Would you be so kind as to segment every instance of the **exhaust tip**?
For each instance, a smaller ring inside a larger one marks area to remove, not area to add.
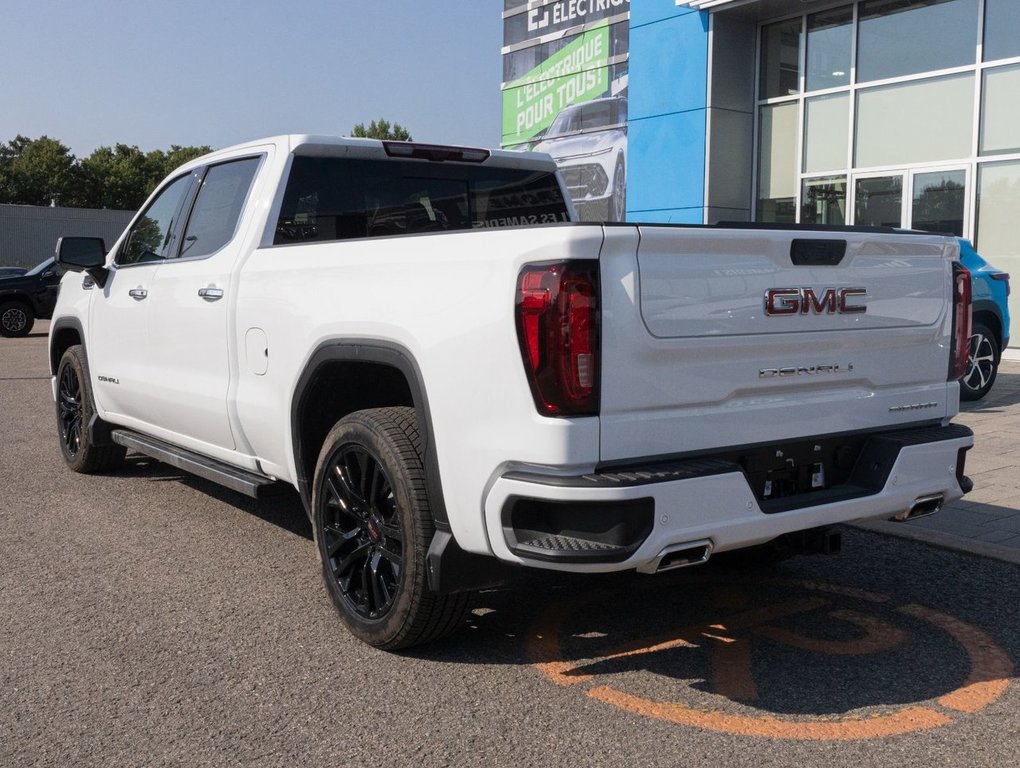
[[[680,568],[703,564],[709,560],[713,550],[713,543],[708,539],[674,545],[664,548],[660,553],[649,569],[650,572],[659,573]]]
[[[928,516],[936,513],[940,511],[944,504],[944,494],[932,494],[919,497],[915,500],[911,507],[896,515],[891,519],[898,522],[902,522]]]

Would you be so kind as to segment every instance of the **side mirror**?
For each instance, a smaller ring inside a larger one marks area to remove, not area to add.
[[[68,270],[78,272],[86,271],[100,286],[104,288],[108,272],[105,267],[106,257],[105,241],[101,238],[87,237],[63,237],[58,240],[56,250],[56,262]]]

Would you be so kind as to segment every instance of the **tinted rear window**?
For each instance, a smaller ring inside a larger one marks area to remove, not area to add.
[[[294,157],[274,240],[276,244],[337,240],[492,227],[524,226],[568,221],[568,213],[556,176],[548,172],[415,161],[304,157]]]

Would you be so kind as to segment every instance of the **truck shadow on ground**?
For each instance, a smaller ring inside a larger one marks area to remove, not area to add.
[[[967,557],[857,531],[847,531],[845,554],[835,558],[804,557],[773,568],[709,565],[654,577],[634,575],[583,577],[529,573],[512,588],[481,593],[465,632],[414,653],[417,657],[448,662],[529,664],[551,686],[638,715],[732,733],[790,738],[869,738],[935,727],[976,715],[1013,692],[1014,662],[1019,650],[1016,566],[981,560],[997,587],[987,593],[968,585],[941,585],[947,566],[958,574],[948,561]],[[862,569],[878,550],[883,556]]]
[[[142,455],[132,453],[128,455],[124,468],[114,474],[121,476],[146,479],[151,482],[170,482],[179,483],[226,504],[245,510],[250,514],[284,530],[311,541],[313,537],[312,529],[297,491],[290,486],[280,485],[267,491],[265,497],[256,500],[217,484]]]
[[[521,569],[512,586],[482,591],[474,597],[473,609],[459,632],[433,644],[402,653],[414,659],[457,664],[502,664],[527,667],[540,683],[577,697],[579,707],[593,699],[627,714],[730,734],[818,740],[868,739],[939,727],[1017,705],[1014,659],[1020,654],[1020,579],[1015,566],[853,529],[844,529],[844,552],[836,557],[800,557],[770,568],[715,558],[705,566],[653,576],[633,574],[579,575]],[[311,531],[300,500],[294,491],[255,501],[147,458],[131,456],[124,473],[158,482],[181,482],[288,532],[311,539]]]

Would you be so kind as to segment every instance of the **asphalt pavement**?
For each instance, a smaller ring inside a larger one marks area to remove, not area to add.
[[[58,453],[43,334],[0,341],[0,766],[450,766],[1014,766],[1020,742],[1020,689],[1014,660],[1020,655],[1020,571],[1008,556],[1016,541],[987,533],[1016,518],[1015,463],[1010,419],[1020,418],[1020,366],[1005,367],[990,398],[960,416],[979,434],[968,468],[976,483],[974,495],[929,520],[953,520],[959,531],[939,530],[937,546],[910,538],[921,523],[896,525],[898,535],[847,527],[841,556],[797,558],[768,570],[715,563],[659,576],[570,577],[533,571],[513,588],[483,592],[460,633],[430,646],[400,655],[380,652],[353,641],[335,615],[322,585],[307,522],[293,493],[257,503],[138,456],[117,474],[88,477],[67,472]]]

